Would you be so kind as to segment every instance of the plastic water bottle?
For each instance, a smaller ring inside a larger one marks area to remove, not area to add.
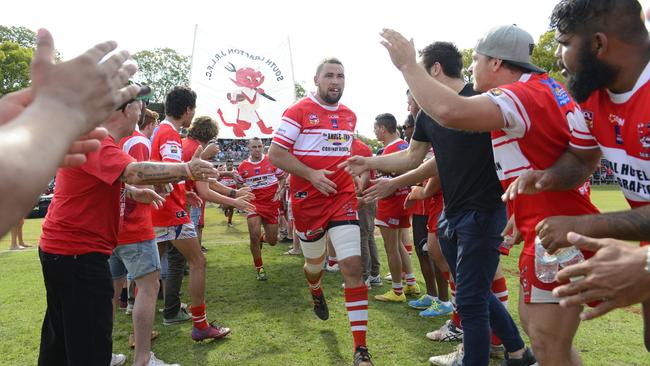
[[[558,251],[555,255],[558,259],[559,270],[566,267],[571,265],[576,264],[583,262],[585,258],[581,251],[572,245],[571,247],[565,248]],[[578,281],[584,278],[584,276],[579,276],[577,277],[571,277],[570,280],[572,282]]]
[[[585,259],[581,251],[572,245],[571,247],[560,249],[555,255],[558,259],[558,264],[561,269],[571,265],[579,263],[584,261]]]
[[[555,277],[558,271],[559,266],[559,262],[557,256],[548,254],[542,244],[540,239],[537,236],[535,239],[535,272],[536,276],[541,282],[546,283],[551,283],[555,281]]]

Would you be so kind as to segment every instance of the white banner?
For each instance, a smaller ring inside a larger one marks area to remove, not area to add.
[[[235,39],[226,39],[222,36],[213,36],[203,28],[197,27],[195,36],[190,85],[197,94],[197,108],[195,116],[207,115],[215,119],[219,125],[219,138],[249,138],[253,137],[268,138],[273,136],[284,110],[295,102],[295,93],[289,40],[274,42],[264,39],[253,41],[239,41]]]

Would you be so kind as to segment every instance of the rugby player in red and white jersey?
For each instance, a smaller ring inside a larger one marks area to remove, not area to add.
[[[173,185],[173,189],[162,208],[152,212],[152,221],[159,246],[163,242],[170,242],[190,264],[190,291],[193,326],[191,336],[196,341],[211,338],[220,339],[231,333],[229,328],[211,325],[207,321],[205,306],[205,258],[201,251],[196,232],[188,214],[185,210],[186,197],[185,185],[183,181]],[[181,162],[183,156],[179,128],[190,126],[196,107],[196,93],[189,88],[176,86],[167,95],[165,104],[167,116],[153,137],[151,157],[151,161]],[[170,260],[170,269],[166,282],[164,324],[170,324],[191,319],[181,306],[178,295],[182,281],[184,260]],[[246,209],[252,206],[245,201],[246,197],[234,198],[237,192],[231,191],[230,197],[223,196],[211,190],[207,183],[196,184],[200,198],[213,202],[230,204]],[[197,155],[203,150],[198,148]]]
[[[389,267],[392,278],[392,288],[384,294],[376,295],[375,299],[382,301],[405,302],[406,298],[405,294],[419,295],[420,291],[419,286],[417,285],[409,255],[404,247],[400,242],[400,229],[410,228],[410,215],[404,207],[404,202],[409,192],[409,186],[405,186],[398,189],[388,197],[380,199],[377,204],[377,211],[375,221],[375,225],[379,227],[383,239]],[[375,117],[374,132],[378,140],[384,144],[382,155],[387,155],[407,149],[409,144],[401,139],[397,130],[397,123],[393,114],[385,113]],[[404,271],[407,287],[403,288],[400,277]],[[392,175],[390,171],[383,174]]]
[[[603,154],[631,208],[627,211],[575,217],[558,216],[546,219],[538,227],[538,234],[549,251],[568,246],[578,241],[587,247],[599,250],[593,260],[560,272],[559,277],[564,278],[589,274],[584,271],[589,268],[602,279],[594,281],[588,275],[586,280],[556,289],[556,295],[569,297],[563,300],[563,305],[570,306],[605,299],[598,307],[583,314],[583,318],[588,319],[601,315],[615,308],[643,302],[645,348],[650,352],[650,251],[650,228],[647,224],[650,214],[650,111],[650,38],[641,16],[641,5],[636,0],[604,1],[590,1],[563,0],[555,7],[551,19],[559,45],[556,54],[559,59],[571,93],[581,105],[585,118],[573,129],[571,145],[554,166],[548,169],[529,172],[518,179],[506,193],[505,198],[516,200],[517,195],[579,186],[593,173]],[[590,238],[612,238],[641,241],[642,248],[622,250],[626,244],[609,239],[599,240]],[[582,237],[573,234],[571,243],[567,237],[569,231],[588,236]]]
[[[328,319],[329,313],[320,282],[323,272],[323,262],[325,258],[325,233],[329,236],[335,249],[345,285],[345,301],[354,340],[354,365],[373,365],[366,344],[368,313],[368,290],[363,281],[360,251],[360,232],[358,224],[356,194],[352,177],[337,165],[349,158],[356,121],[356,115],[347,107],[339,103],[345,84],[345,75],[342,63],[337,58],[327,58],[318,65],[314,79],[317,91],[301,99],[285,111],[279,128],[273,140],[269,153],[271,163],[291,174],[290,183],[291,203],[295,221],[295,230],[300,239],[305,261],[304,270],[314,302],[314,311],[321,320]]]
[[[113,290],[108,259],[118,243],[118,233],[123,216],[130,207],[125,204],[125,198],[159,207],[164,199],[150,189],[124,186],[124,183],[141,185],[160,184],[195,177],[206,178],[218,175],[211,163],[200,160],[197,155],[190,163],[164,163],[138,162],[119,148],[115,142],[132,134],[142,102],[131,100],[112,114],[102,125],[110,133],[101,143],[100,150],[87,154],[87,161],[79,167],[59,169],[56,176],[57,188],[42,229],[40,241],[40,256],[43,269],[48,305],[42,330],[39,363],[49,365],[77,364],[82,365],[108,365],[111,361],[112,304]],[[153,261],[142,273],[157,271],[159,266]],[[117,247],[117,251],[130,245]],[[138,239],[122,237],[129,241]],[[144,361],[150,358],[148,352]],[[138,356],[138,365],[142,359]]]
[[[255,199],[251,203],[255,206],[255,210],[248,212],[247,219],[250,242],[250,249],[257,274],[257,280],[264,281],[268,280],[263,264],[261,249],[262,225],[264,229],[265,241],[273,246],[277,243],[279,210],[284,186],[285,173],[271,164],[267,155],[263,155],[264,146],[260,138],[254,137],[247,142],[250,153],[249,159],[245,160],[238,166],[236,178],[239,183],[247,185],[255,195]]]
[[[226,161],[225,171],[220,170],[220,175],[218,181],[225,186],[231,189],[237,189],[237,182],[232,175],[234,171],[234,164],[232,160]],[[233,227],[232,219],[234,212],[233,206],[223,205],[224,214],[227,219],[227,224],[229,227]],[[223,169],[223,167],[219,168]]]
[[[422,109],[443,126],[470,131],[492,131],[492,140],[497,174],[505,188],[527,170],[549,168],[568,148],[572,130],[583,120],[582,112],[562,86],[529,61],[535,43],[528,33],[514,25],[493,28],[478,42],[473,55],[472,73],[475,79],[474,89],[485,93],[479,96],[461,97],[432,78],[416,63],[414,45],[394,30],[384,29],[382,43],[387,49],[395,66],[401,71],[412,93]],[[520,281],[523,294],[520,298],[520,315],[524,329],[528,334],[540,364],[565,365],[580,365],[579,356],[571,344],[579,322],[580,308],[561,308],[551,291],[559,283],[543,284],[535,277],[534,258],[535,226],[546,217],[561,215],[577,215],[597,213],[595,206],[576,188],[563,191],[543,192],[533,195],[518,196],[512,203],[515,222],[524,240],[524,247],[520,259]],[[519,363],[532,364],[535,358],[524,347],[523,342],[512,343],[492,324],[508,351],[509,363],[513,358],[523,356]],[[512,355],[513,348],[519,348],[518,354]]]

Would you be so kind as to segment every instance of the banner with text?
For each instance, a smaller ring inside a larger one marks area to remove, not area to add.
[[[295,102],[295,94],[290,47],[288,39],[274,43],[264,39],[256,41],[240,41],[211,35],[207,29],[197,27],[195,36],[190,85],[197,94],[197,107],[195,116],[207,115],[216,120],[219,125],[219,138],[249,138],[254,137],[267,138],[272,137],[279,124],[283,111]]]

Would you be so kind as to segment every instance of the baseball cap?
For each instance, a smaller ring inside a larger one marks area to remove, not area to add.
[[[152,92],[151,88],[147,85],[142,84],[129,80],[127,85],[136,85],[140,87],[138,94],[132,99],[122,104],[117,110],[124,110],[125,107],[136,100],[140,100],[147,106],[153,93]]]
[[[490,29],[484,37],[480,39],[474,49],[476,53],[507,61],[512,64],[536,73],[544,73],[545,71],[531,63],[531,57],[534,46],[534,41],[532,37],[529,33],[515,25],[504,25]]]

